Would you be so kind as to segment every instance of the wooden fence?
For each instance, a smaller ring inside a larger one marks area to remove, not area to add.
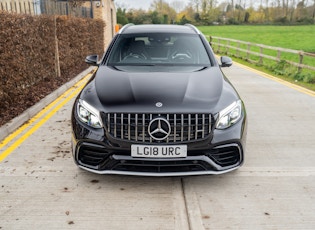
[[[39,13],[37,11],[41,10],[40,9],[40,8],[36,2],[32,0],[14,1],[8,0],[4,0],[0,2],[0,10],[11,12],[28,14],[35,15]]]
[[[264,59],[268,59],[277,62],[284,60],[288,63],[298,68],[298,72],[300,72],[304,69],[315,71],[315,53],[310,53],[302,51],[264,45],[262,44],[257,44],[243,41],[232,39],[213,36],[210,36],[210,43],[216,53],[222,53],[231,54],[238,58],[242,58],[249,62],[264,65]],[[298,60],[296,61],[288,60],[288,56],[297,56],[292,58]],[[303,63],[306,57],[308,58],[307,63]],[[255,60],[251,57],[256,57],[256,60]],[[274,53],[274,55],[270,55],[270,53]]]
[[[74,7],[66,1],[48,0],[0,0],[0,11],[5,11],[13,13],[25,14],[36,15],[44,14],[53,15],[70,15],[78,17],[84,17],[89,18],[87,17],[93,18],[93,13],[91,8],[82,6]]]

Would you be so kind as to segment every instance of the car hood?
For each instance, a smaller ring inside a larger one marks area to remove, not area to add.
[[[90,87],[95,88],[95,92],[99,101],[99,109],[104,112],[155,113],[161,112],[165,113],[180,112],[190,113],[203,112],[207,113],[212,111],[216,107],[224,89],[226,81],[219,67],[210,67],[192,72],[129,72],[121,71],[111,67],[103,66],[98,69],[94,81],[94,85]],[[232,87],[229,87],[231,92],[235,98]],[[156,106],[157,103],[161,103],[161,107]]]

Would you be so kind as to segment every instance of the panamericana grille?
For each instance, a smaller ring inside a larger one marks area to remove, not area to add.
[[[106,113],[103,117],[107,132],[113,137],[117,139],[138,142],[148,143],[157,142],[161,143],[178,142],[187,142],[207,138],[211,132],[212,117],[211,114],[146,114],[112,113]],[[169,137],[162,141],[157,141],[150,137],[148,130],[149,122],[158,117],[166,119],[170,123],[171,131]]]

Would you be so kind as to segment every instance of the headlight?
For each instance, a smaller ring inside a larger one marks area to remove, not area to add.
[[[219,129],[225,129],[230,127],[236,123],[241,119],[242,115],[242,104],[241,100],[240,100],[233,102],[233,103],[221,111],[219,114],[218,123],[217,121],[216,128]]]
[[[77,105],[77,114],[80,120],[81,121],[86,124],[94,128],[102,128],[103,126],[100,116],[100,115],[99,111],[90,105],[86,102],[80,99]]]

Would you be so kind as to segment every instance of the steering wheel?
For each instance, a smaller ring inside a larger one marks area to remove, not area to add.
[[[187,52],[188,53],[174,53],[171,57],[172,60],[177,61],[183,61],[190,60],[192,58],[191,54]]]
[[[138,53],[131,53],[127,55],[124,59],[124,60],[129,59],[138,59],[147,60],[148,58],[142,53],[136,54]]]

